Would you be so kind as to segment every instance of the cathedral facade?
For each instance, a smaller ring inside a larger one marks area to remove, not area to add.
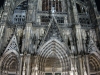
[[[0,75],[100,75],[100,18],[97,9],[96,5],[95,0],[5,0],[5,2],[3,6],[0,10]]]

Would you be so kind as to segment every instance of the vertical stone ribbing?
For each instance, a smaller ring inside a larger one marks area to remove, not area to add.
[[[86,55],[86,65],[87,71],[87,75],[91,75],[90,74],[89,62],[88,55]]]
[[[27,74],[25,75],[30,75],[31,69],[30,68],[31,64],[30,66],[31,61],[31,59],[30,61],[31,55],[29,53],[27,56],[27,71],[26,69],[27,73],[26,71]]]
[[[19,75],[22,75],[22,69],[23,71],[22,65],[23,67],[23,61],[22,63],[23,59],[23,54],[20,54],[20,58],[21,56],[20,60],[19,64],[20,62],[19,69]]]

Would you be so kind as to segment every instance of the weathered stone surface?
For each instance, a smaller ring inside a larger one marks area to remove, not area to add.
[[[0,9],[0,75],[93,75],[100,75],[100,29],[99,24],[100,26],[100,20],[98,12],[96,8],[95,0],[44,0],[5,0],[5,2],[4,7]]]

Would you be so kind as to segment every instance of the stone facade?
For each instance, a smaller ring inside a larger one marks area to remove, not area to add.
[[[93,0],[5,0],[4,6],[0,10],[0,75],[100,75],[100,29],[99,24],[100,26],[100,20],[95,1]]]

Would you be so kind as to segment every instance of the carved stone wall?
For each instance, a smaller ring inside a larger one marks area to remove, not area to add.
[[[99,75],[100,73],[100,40],[99,38],[100,34],[99,24],[98,11],[97,11],[95,2],[92,0],[41,0],[5,0],[4,8],[0,10],[0,75],[90,75],[94,74],[95,75]]]

